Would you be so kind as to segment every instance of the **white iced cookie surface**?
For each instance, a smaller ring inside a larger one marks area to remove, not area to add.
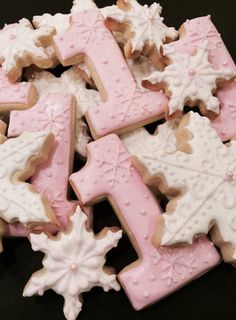
[[[154,45],[159,50],[163,43],[168,39],[176,40],[178,33],[174,28],[170,28],[166,26],[163,22],[163,18],[160,16],[162,12],[162,8],[158,3],[153,3],[151,6],[139,4],[136,0],[126,0],[125,3],[129,5],[130,9],[126,11],[122,10],[117,5],[113,5],[100,10],[105,18],[111,18],[121,23],[128,23],[133,36],[131,40],[132,46],[133,51],[137,50],[142,51],[145,44]]]
[[[73,3],[72,10],[71,8],[71,13],[81,12],[81,11],[93,9],[97,7],[94,1],[92,0],[74,0]]]
[[[204,41],[204,44],[198,48],[194,55],[184,54],[177,52],[174,47],[167,45],[163,46],[163,54],[170,59],[170,64],[162,72],[158,71],[155,72],[145,79],[153,84],[164,84],[165,88],[170,94],[170,100],[168,105],[169,109],[169,115],[173,114],[177,111],[182,111],[185,104],[189,104],[190,107],[194,102],[198,102],[198,104],[203,104],[206,109],[215,113],[219,113],[219,100],[212,94],[216,91],[218,81],[222,81],[229,80],[235,76],[235,72],[227,68],[219,69],[214,69],[212,65],[209,61],[209,54],[208,43]]]
[[[27,180],[32,174],[34,170],[34,163],[37,158],[43,158],[43,149],[47,148],[47,145],[53,141],[53,136],[48,132],[41,131],[33,133],[26,132],[17,138],[6,140],[4,143],[0,144],[0,217],[9,223],[17,221],[24,224],[32,222],[49,222],[49,218],[47,213],[47,209],[43,200],[43,197],[34,190],[32,186],[21,181]]]
[[[96,286],[100,286],[106,291],[113,289],[118,291],[120,287],[114,274],[108,274],[104,266],[106,260],[105,257],[108,251],[117,246],[118,241],[122,236],[122,232],[103,231],[100,235],[96,236],[91,232],[87,231],[86,226],[87,217],[78,206],[75,214],[70,219],[71,225],[66,233],[60,233],[57,238],[49,238],[43,233],[38,235],[34,234],[30,234],[30,240],[34,251],[43,251],[46,255],[43,261],[43,269],[33,274],[24,290],[23,296],[31,296],[35,294],[43,295],[46,290],[51,289],[64,297],[64,313],[67,320],[75,320],[82,308],[82,300],[81,294],[90,290]]]
[[[50,43],[53,33],[53,29],[50,27],[45,27],[38,30],[34,30],[30,22],[26,19],[22,19],[18,23],[7,25],[0,31],[0,62],[4,71],[8,76],[10,80],[15,81],[21,74],[22,68],[31,65],[29,64],[34,64],[39,67],[46,68],[51,66],[51,61],[48,56],[45,49],[46,43]]]
[[[34,16],[33,19],[33,25],[38,29],[42,28],[43,27],[50,27],[55,29],[56,33],[62,33],[66,31],[69,28],[70,24],[69,19],[70,21],[70,15],[68,14],[64,14],[58,13],[54,15],[53,15],[46,13],[40,16]]]

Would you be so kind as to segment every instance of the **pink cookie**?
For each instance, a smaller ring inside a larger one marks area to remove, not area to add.
[[[31,109],[19,112],[15,111],[11,113],[8,134],[10,137],[19,135],[26,130],[33,131],[48,130],[53,133],[55,137],[55,141],[50,153],[48,160],[38,167],[30,182],[35,186],[38,192],[47,196],[49,200],[50,204],[56,215],[60,225],[64,230],[67,225],[68,215],[73,212],[78,203],[69,201],[67,197],[68,191],[68,178],[72,171],[73,162],[75,131],[75,118],[76,106],[74,98],[70,95],[54,94],[49,94],[41,97],[36,105]],[[10,226],[10,234],[14,236],[20,236],[24,235],[24,230]]]
[[[105,27],[102,15],[98,8],[78,13],[72,15],[70,29],[64,33],[54,37],[54,45],[58,56],[63,65],[77,64],[84,60],[88,66],[103,99],[104,104],[98,107],[92,108],[87,112],[86,117],[90,127],[92,134],[95,139],[106,135],[113,132],[120,134],[128,131],[134,128],[150,123],[163,117],[168,100],[164,94],[160,92],[151,92],[137,88],[135,81],[128,67],[120,49],[109,30]]]
[[[0,112],[11,111],[11,110],[20,109],[25,109],[31,107],[35,103],[37,98],[37,94],[35,88],[32,84],[24,82],[11,84],[5,74],[2,68],[0,66]]]
[[[140,175],[132,165],[130,155],[120,140],[116,135],[109,135],[88,145],[88,153],[89,155],[87,165],[80,171],[69,178],[76,193],[84,205],[94,204],[106,198],[110,201],[139,256],[139,260],[128,266],[118,275],[120,281],[132,303],[135,309],[139,310],[163,298],[167,295],[178,289],[215,266],[219,263],[219,256],[213,245],[206,238],[202,238],[191,246],[172,249],[167,248],[163,249],[157,249],[152,243],[152,238],[156,229],[157,218],[161,214],[159,206],[154,196],[149,189],[144,183]]]
[[[185,22],[181,28],[181,39],[168,45],[169,47],[174,46],[180,53],[193,53],[196,47],[203,43],[207,39],[210,53],[209,58],[214,68],[218,69],[223,68],[228,68],[236,72],[236,66],[215,26],[212,22],[210,16],[202,17],[191,20]],[[226,84],[223,89],[219,89],[216,94],[220,102],[221,109],[220,112],[220,116],[213,122],[213,126],[217,131],[224,142],[236,135],[235,117],[236,103],[236,83],[234,80],[233,82]]]

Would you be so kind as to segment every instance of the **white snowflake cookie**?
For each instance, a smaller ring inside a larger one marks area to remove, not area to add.
[[[234,71],[226,68],[220,69],[214,69],[212,65],[209,61],[209,54],[208,43],[204,42],[202,46],[198,47],[194,55],[185,54],[177,52],[174,47],[167,45],[163,46],[163,55],[169,59],[170,63],[162,72],[158,71],[155,72],[145,79],[143,83],[144,86],[153,90],[157,90],[164,89],[166,93],[170,98],[168,106],[168,116],[174,116],[179,114],[183,109],[186,104],[188,107],[199,106],[200,110],[205,114],[208,112],[210,114],[219,114],[219,108],[220,104],[218,99],[212,94],[216,91],[218,83],[221,82],[232,79],[236,75]]]
[[[67,320],[75,320],[80,312],[82,307],[82,293],[90,291],[94,286],[100,286],[106,291],[113,289],[118,291],[121,288],[116,280],[116,276],[110,272],[108,268],[104,266],[106,260],[105,257],[108,251],[117,246],[118,241],[122,236],[122,231],[112,232],[112,230],[104,229],[99,235],[95,236],[91,231],[87,231],[86,227],[87,217],[78,206],[75,214],[70,219],[71,225],[66,233],[61,233],[55,238],[48,238],[46,234],[30,234],[30,240],[34,251],[43,251],[46,255],[43,261],[43,268],[34,274],[32,276],[25,288],[23,294],[26,298],[35,294],[43,295],[47,289],[52,289],[58,294],[62,295],[65,301],[64,306],[64,313]]]
[[[22,72],[22,68],[26,67],[33,64],[41,68],[47,68],[51,66],[52,62],[47,54],[45,47],[50,43],[53,35],[53,29],[49,27],[45,27],[38,30],[34,30],[30,22],[26,19],[22,19],[18,23],[7,25],[0,31],[0,62],[5,73],[8,77],[10,81],[14,82],[20,77]]]
[[[127,58],[133,57],[135,52],[143,52],[150,51],[146,49],[155,47],[158,52],[163,44],[168,41],[177,39],[178,33],[174,28],[167,27],[163,22],[163,18],[160,16],[162,12],[162,8],[158,3],[153,3],[151,6],[139,4],[136,0],[121,0],[116,3],[119,5],[114,5],[100,9],[105,19],[107,17],[106,24],[112,31],[121,31],[128,41],[125,46],[125,54]],[[128,28],[124,34],[124,29],[127,29]]]

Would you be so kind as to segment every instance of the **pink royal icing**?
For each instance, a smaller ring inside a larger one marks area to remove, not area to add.
[[[207,40],[209,49],[209,59],[215,69],[228,68],[236,72],[236,66],[221,37],[211,20],[210,16],[189,20],[184,23],[184,27],[185,31],[183,36],[177,41],[168,45],[170,46],[174,46],[179,52],[192,54],[195,48]],[[225,85],[223,89],[218,89],[216,95],[220,102],[220,116],[213,122],[213,126],[221,137],[223,141],[229,140],[236,135],[235,117],[236,111],[236,82],[234,81]]]
[[[154,196],[149,189],[144,183],[138,171],[132,166],[130,154],[117,136],[113,134],[91,143],[88,146],[89,161],[85,167],[77,173],[73,174],[70,178],[71,184],[84,205],[95,203],[107,197],[119,214],[119,216],[132,242],[139,253],[140,259],[127,267],[119,274],[119,279],[131,301],[135,309],[139,310],[159,300],[205,272],[216,265],[219,261],[219,256],[213,245],[206,238],[202,238],[194,243],[192,246],[184,247],[176,247],[175,249],[165,248],[157,249],[152,243],[152,238],[156,229],[157,217],[161,214],[159,206]]]
[[[168,100],[164,94],[160,92],[152,92],[144,90],[138,88],[119,47],[109,30],[105,27],[102,16],[98,8],[78,13],[72,15],[71,20],[71,26],[69,30],[62,34],[54,37],[54,44],[60,60],[65,65],[78,63],[85,58],[90,65],[92,64],[102,84],[97,83],[98,88],[106,92],[106,100],[102,106],[91,108],[86,115],[90,128],[95,139],[113,132],[118,133],[122,133],[139,126],[155,121],[163,116]]]
[[[12,83],[9,81],[2,68],[0,66],[0,111],[10,111],[16,109],[23,109],[31,107],[36,101],[34,97],[35,90],[33,85],[29,83],[24,82],[16,83]]]
[[[22,111],[13,111],[10,116],[10,120],[8,132],[8,137],[17,136],[26,130],[35,132],[43,130],[48,130],[54,134],[55,138],[55,142],[50,152],[48,160],[38,167],[30,182],[35,186],[38,192],[47,196],[50,204],[56,215],[60,225],[64,230],[67,225],[68,214],[73,213],[79,202],[68,201],[67,195],[68,191],[68,179],[71,171],[74,148],[75,122],[75,105],[73,96],[69,95],[55,94],[47,94],[42,96],[34,107],[28,110]],[[16,235],[23,236],[24,232],[21,227],[9,226],[11,235],[16,236]]]

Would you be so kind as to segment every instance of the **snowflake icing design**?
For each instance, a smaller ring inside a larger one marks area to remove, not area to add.
[[[45,49],[42,45],[46,40],[46,38],[49,42],[53,33],[53,28],[45,27],[38,30],[34,30],[30,22],[26,19],[22,19],[18,23],[5,26],[0,32],[0,61],[4,70],[6,74],[10,76],[12,81],[15,81],[21,74],[21,69],[33,63],[40,67],[50,67],[51,61],[48,56]]]
[[[104,24],[103,17],[99,14],[101,13],[94,12],[94,14],[89,15],[85,15],[87,16],[82,18],[78,21],[74,21],[75,24],[79,27],[80,31],[80,36],[81,36],[84,43],[85,44],[94,43],[98,43],[101,41],[105,40],[109,35],[104,29],[103,22]],[[93,16],[96,15],[95,17]]]
[[[160,15],[162,11],[161,5],[154,3],[149,7],[146,5],[142,6],[135,0],[128,0],[125,2],[129,5],[130,9],[126,11],[120,9],[115,5],[102,9],[102,13],[105,17],[109,17],[114,19],[122,23],[129,23],[131,30],[131,32],[135,34],[131,40],[133,51],[138,50],[142,51],[145,44],[148,43],[152,45],[154,44],[158,51],[167,38],[173,40],[177,38],[178,32],[173,28],[169,28],[163,23],[163,19]]]
[[[101,174],[103,176],[107,177],[109,183],[112,188],[116,187],[122,180],[124,181],[128,181],[128,179],[132,174],[132,169],[129,157],[129,155],[127,155],[127,151],[117,142],[115,145],[113,150],[108,149],[106,155],[104,154],[96,153],[95,158],[98,163],[100,168],[102,169]]]
[[[163,255],[160,248],[159,254],[160,252],[159,262],[157,263],[161,264],[162,274],[163,272],[162,279],[166,281],[168,286],[170,286],[177,283],[180,279],[184,280],[186,276],[186,273],[192,274],[197,267],[195,259],[193,252],[187,249],[179,251],[177,248],[177,250],[169,248],[170,249],[165,249],[165,254]]]
[[[188,124],[185,129],[190,133],[193,139],[186,141],[191,148],[191,153],[186,153],[179,151],[172,153],[168,153],[158,147],[157,140],[155,150],[138,154],[138,157],[148,170],[151,177],[164,176],[167,187],[182,190],[182,196],[178,198],[172,213],[162,215],[165,224],[163,237],[161,243],[163,245],[171,245],[177,243],[191,243],[195,235],[200,234],[207,234],[211,225],[216,224],[222,237],[223,241],[230,243],[234,249],[234,258],[236,258],[236,159],[236,141],[231,141],[230,145],[224,145],[207,118],[203,117],[196,113],[191,112],[184,118],[188,117]]]
[[[152,111],[150,107],[147,98],[146,100],[142,99],[142,95],[147,94],[147,92],[142,91],[144,90],[138,90],[135,86],[133,90],[134,91],[129,92],[131,91],[125,87],[126,88],[121,88],[120,90],[115,92],[117,99],[119,102],[117,106],[117,108],[122,109],[119,113],[120,117],[119,122],[121,124],[125,121],[129,119],[131,117],[137,116],[141,114],[152,114]]]
[[[219,100],[211,94],[217,89],[217,80],[229,80],[235,76],[235,73],[231,70],[226,68],[214,70],[209,60],[209,51],[207,41],[204,45],[199,47],[194,55],[178,53],[172,45],[164,45],[164,55],[168,57],[172,62],[167,66],[163,72],[156,71],[145,79],[154,84],[164,84],[171,96],[168,106],[170,115],[174,114],[177,111],[182,111],[185,104],[189,104],[190,106],[197,101],[203,103],[206,109],[215,113],[219,113]]]
[[[66,233],[62,233],[56,238],[48,238],[46,234],[30,234],[30,240],[34,251],[43,251],[46,255],[43,261],[43,269],[33,274],[26,287],[23,294],[25,296],[31,296],[35,294],[43,295],[46,290],[52,289],[58,294],[62,295],[65,301],[64,306],[64,314],[68,320],[75,320],[81,310],[82,305],[81,298],[81,294],[90,290],[95,286],[100,286],[106,291],[112,289],[119,290],[120,288],[115,275],[109,275],[104,267],[105,261],[105,256],[110,249],[117,246],[117,244],[122,235],[122,231],[114,232],[108,230],[104,236],[104,230],[101,236],[95,237],[92,232],[87,231],[86,226],[87,217],[78,206],[75,214],[70,218],[71,226]]]
[[[213,51],[221,47],[222,47],[222,40],[220,35],[216,29],[215,30],[214,26],[205,26],[199,25],[198,28],[198,30],[190,30],[190,34],[191,40],[193,43],[197,43],[199,46],[199,43],[206,41],[208,42],[209,46]]]

